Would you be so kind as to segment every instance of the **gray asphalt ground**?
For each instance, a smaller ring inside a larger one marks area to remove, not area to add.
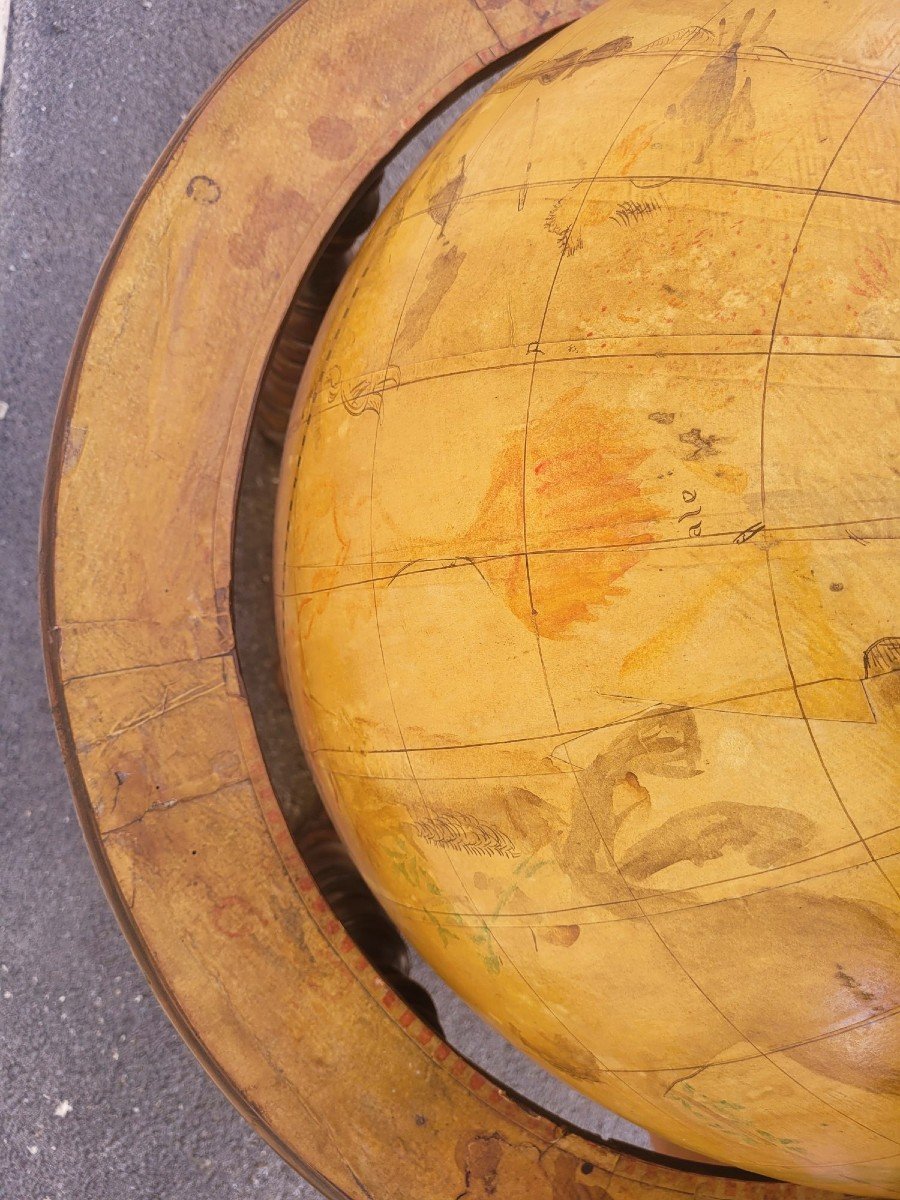
[[[0,114],[0,721],[0,1197],[10,1200],[189,1200],[260,1195],[272,1200],[316,1196],[250,1129],[205,1075],[158,1008],[109,911],[82,841],[57,747],[45,689],[38,623],[36,568],[39,509],[48,441],[66,361],[92,281],[126,208],[180,119],[232,58],[283,6],[274,0],[14,0]],[[420,975],[434,987],[449,1036],[472,1057],[545,1105],[584,1125],[622,1136],[622,1127],[557,1084],[487,1030],[420,967]],[[278,457],[261,443],[254,443],[248,473],[239,571],[261,598],[259,623],[245,619],[245,649],[270,679],[275,664],[267,599],[271,497]],[[272,736],[291,736],[275,689],[270,690]],[[278,764],[288,791],[298,752],[287,743]],[[392,173],[398,180],[417,148]]]

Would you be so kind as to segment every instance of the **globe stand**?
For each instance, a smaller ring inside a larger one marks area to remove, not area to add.
[[[516,0],[498,8],[470,0],[395,0],[344,6],[310,0],[285,12],[231,68],[184,123],[137,197],[100,272],[72,354],[53,439],[44,505],[41,581],[47,665],[55,715],[82,826],[112,906],[161,1004],[214,1080],[275,1150],[328,1196],[585,1200],[602,1196],[655,1200],[675,1195],[781,1200],[798,1195],[797,1187],[609,1145],[548,1117],[471,1066],[442,1039],[433,1016],[403,983],[402,951],[383,952],[391,934],[367,912],[328,830],[310,833],[298,850],[272,791],[242,683],[232,624],[232,551],[236,498],[256,397],[269,435],[277,437],[302,363],[351,241],[373,213],[373,182],[386,155],[431,109],[482,68],[593,7],[587,0]],[[380,961],[378,970],[362,955],[351,933]]]
[[[333,233],[324,243],[318,259],[305,275],[280,328],[260,386],[256,416],[261,432],[278,447],[283,444],[291,410],[303,370],[324,315],[348,264],[354,242],[366,232],[377,214],[382,171],[376,170]]]

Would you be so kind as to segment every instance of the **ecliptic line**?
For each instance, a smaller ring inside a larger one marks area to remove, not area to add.
[[[683,546],[691,550],[729,549],[733,547],[753,544],[758,548],[765,540],[757,537],[739,542],[731,535],[717,534],[694,538],[691,542],[621,543],[578,549],[541,549],[528,552],[532,559],[558,555],[582,555],[624,552],[633,553],[646,553],[677,550]],[[479,564],[497,561],[512,561],[526,557],[524,550],[489,556],[448,556],[446,561],[435,560],[435,565],[404,569],[403,578],[469,568],[480,574],[486,585],[491,586],[479,570]],[[279,600],[302,599],[382,582],[388,586],[401,575],[397,571],[387,574],[367,577],[313,588],[296,590],[277,594]],[[843,545],[843,540],[835,537],[784,538],[784,545]],[[851,536],[851,540],[866,546],[900,540],[900,535],[868,536],[863,543]],[[321,567],[299,566],[291,568],[297,570],[328,570],[349,569],[362,564],[344,564],[340,567]],[[678,563],[676,569],[684,569],[694,564]],[[712,540],[724,537],[724,541]]]
[[[601,926],[649,919],[648,914],[641,909],[636,899],[628,898],[531,912],[505,913],[508,918],[526,920],[522,925],[497,924],[496,929],[542,929],[572,923]],[[873,865],[866,859],[860,862],[845,863],[813,875],[804,875],[777,884],[738,894],[698,900],[653,912],[649,915],[660,917],[764,895],[788,887],[805,885],[830,876]],[[644,886],[643,891],[650,893],[640,898],[646,902],[684,896],[688,893],[763,878],[779,871],[787,871],[810,862],[861,846],[864,839],[858,839],[785,865],[716,880],[693,886],[654,891]],[[460,927],[459,921],[470,919],[480,922],[499,919],[503,914],[483,913],[477,910],[461,912],[430,909],[401,902],[380,889],[378,893],[383,900],[406,911],[428,917],[446,917],[456,920],[457,924],[448,928]],[[604,911],[631,904],[639,911],[635,915],[588,922],[557,920],[551,925],[533,925],[526,919],[544,917],[564,917],[570,915]]]
[[[488,554],[449,554],[433,557],[375,559],[374,566],[391,569],[384,574],[316,588],[295,590],[280,594],[281,599],[298,598],[380,582],[391,583],[399,578],[469,567],[476,568],[483,564],[520,559],[526,553],[520,549]],[[737,545],[763,544],[758,536],[738,544],[736,538],[747,531],[746,526],[741,529],[729,530],[692,537],[685,535],[679,538],[660,539],[649,542],[626,542],[564,547],[546,547],[527,551],[533,557],[603,553],[624,553],[711,549],[728,549]],[[821,529],[843,529],[850,533],[850,527],[897,522],[900,517],[888,516],[801,525],[767,527],[764,532],[769,535],[803,532]],[[296,571],[339,571],[359,569],[369,564],[358,559],[341,563],[291,563],[290,569]],[[836,537],[783,538],[784,544],[813,543],[844,545],[844,539]],[[893,535],[867,536],[865,544],[897,540]],[[647,522],[654,525],[668,523],[670,519]]]
[[[561,737],[572,741],[589,734],[650,718],[687,712],[721,709],[724,705],[794,691],[794,684],[691,704],[677,703],[613,693],[596,693],[604,699],[624,700],[649,706],[637,713],[608,722],[571,730],[553,731],[513,738],[435,746],[414,746],[361,749],[333,747],[311,748],[312,754],[351,754],[367,756],[392,754],[447,752],[496,747],[540,741],[558,741]],[[809,687],[836,682],[863,683],[861,677],[830,676],[807,681],[796,686]],[[747,716],[766,716],[771,714],[751,714]]]

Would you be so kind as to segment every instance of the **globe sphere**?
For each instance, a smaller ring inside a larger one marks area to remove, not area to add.
[[[897,415],[900,281],[897,25],[895,1],[785,0],[774,9],[687,0],[610,0],[525,59],[466,111],[382,214],[341,286],[304,379],[289,436],[280,501],[277,574],[283,656],[296,722],[326,806],[370,885],[406,936],[463,997],[514,1042],[588,1096],[687,1149],[755,1172],[854,1193],[900,1196],[898,731],[900,726]]]

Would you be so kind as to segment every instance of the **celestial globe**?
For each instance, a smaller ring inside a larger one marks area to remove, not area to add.
[[[610,0],[528,56],[476,102],[428,156],[375,224],[337,294],[305,375],[288,438],[279,507],[277,583],[283,657],[296,723],[325,804],[369,885],[412,944],[485,1018],[573,1087],[685,1149],[764,1175],[861,1194],[900,1196],[900,814],[900,689],[898,387],[900,380],[900,81],[897,0],[784,0],[773,8],[716,0]]]

